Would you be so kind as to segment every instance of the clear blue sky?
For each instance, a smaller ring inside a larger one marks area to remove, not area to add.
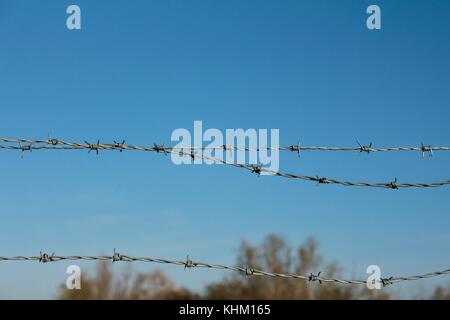
[[[422,142],[438,146],[450,145],[450,1],[132,1],[0,1],[0,137],[47,138],[47,133],[69,140],[110,141],[121,138],[132,144],[170,143],[170,133],[177,128],[192,128],[194,120],[203,120],[205,128],[279,128],[281,144],[354,146],[356,139],[379,146],[415,146]],[[321,185],[272,177],[257,178],[241,170],[219,166],[175,166],[164,156],[148,153],[101,153],[98,157],[83,151],[27,153],[22,160],[19,152],[2,151],[0,190],[0,255],[36,255],[41,250],[63,255],[111,253],[115,246],[123,254],[182,259],[188,254],[195,260],[232,264],[241,239],[259,242],[269,233],[278,233],[297,246],[310,234],[318,237],[321,252],[328,260],[337,260],[347,269],[345,276],[364,277],[367,264],[379,264],[384,275],[407,275],[444,269],[450,267],[450,188],[396,191]],[[449,154],[443,152],[422,160],[420,153],[306,153],[299,159],[289,153],[281,157],[281,171],[351,180],[382,181],[432,182],[450,179]],[[57,284],[65,282],[67,263],[44,265],[36,263],[0,263],[0,298],[53,298]],[[181,285],[200,290],[208,282],[222,278],[226,272],[168,267],[161,267]],[[393,289],[408,297],[421,289],[450,282],[449,276],[434,280],[399,285]],[[367,5],[377,3],[382,9],[382,31],[369,31],[365,25]],[[66,7],[75,2],[82,9],[82,31],[66,30]],[[141,271],[155,266],[135,265]],[[90,269],[94,264],[79,264]]]

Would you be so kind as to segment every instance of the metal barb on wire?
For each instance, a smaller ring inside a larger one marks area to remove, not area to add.
[[[381,278],[380,280],[383,287],[385,287],[389,285],[393,284],[393,277],[388,277],[390,278]]]
[[[316,186],[319,186],[321,184],[326,184],[330,183],[328,179],[324,177],[320,177],[316,175],[316,178],[315,179],[317,182]]]
[[[396,178],[388,184],[389,188],[397,190],[399,189],[399,187],[397,183],[397,178]]]
[[[321,272],[320,272],[316,275],[312,273],[311,272],[308,278],[308,282],[313,282],[318,281],[320,285],[321,283],[322,285],[322,281],[320,277]]]
[[[289,150],[292,152],[296,152],[298,157],[300,158],[300,154],[301,148],[300,143],[299,141],[297,145],[293,145],[289,146]]]
[[[24,152],[27,151],[32,152],[33,148],[32,144],[34,143],[31,143],[27,145],[22,145],[20,141],[19,143],[19,148],[21,151],[21,157],[23,160],[24,156]]]
[[[428,145],[429,146],[424,146],[423,141],[421,144],[422,158],[426,157],[425,156],[425,153],[428,153],[428,156],[431,157],[433,156],[433,150],[432,146]]]
[[[54,253],[51,254],[53,255],[48,255],[47,253],[43,253],[42,250],[40,253],[39,262],[43,263],[52,262],[54,257]]]
[[[195,161],[195,159],[197,155],[197,152],[196,154],[194,150],[192,147],[189,155],[192,161]]]
[[[87,145],[89,150],[88,151],[89,154],[92,150],[93,151],[97,154],[95,155],[99,155],[100,145],[100,140],[97,141],[97,144],[92,144],[85,140],[85,142]]]
[[[168,151],[166,147],[165,148],[164,144],[160,145],[157,145],[155,142],[154,145],[154,150],[158,153],[164,153],[162,154],[167,155]]]
[[[123,256],[119,253],[117,252],[115,248],[114,247],[112,258],[112,262],[116,262],[121,261],[123,260]]]
[[[194,267],[195,266],[193,262],[189,257],[189,255],[187,255],[186,261],[184,265],[184,269],[186,270],[186,268],[190,268],[189,269]]]
[[[51,134],[49,132],[48,134],[48,143],[52,145],[57,145],[59,144],[59,140],[55,138],[52,138]]]
[[[357,140],[356,140],[359,146],[359,149],[360,153],[365,152],[368,154],[371,152],[372,152],[372,142],[367,146],[363,145]]]
[[[251,165],[251,173],[253,173],[257,174],[258,178],[261,174],[262,170],[262,165]]]
[[[125,140],[121,140],[123,141],[121,142],[114,141],[114,148],[118,150],[120,151],[118,152],[122,152],[124,150]]]
[[[245,275],[247,276],[254,275],[255,272],[254,269],[250,268],[249,265],[246,265],[245,270]]]

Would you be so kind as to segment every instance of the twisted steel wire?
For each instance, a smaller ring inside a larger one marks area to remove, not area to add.
[[[203,147],[193,147],[187,148],[192,150],[201,150],[238,151],[255,152],[263,150],[272,151],[288,151],[292,152],[311,151],[356,151],[369,153],[376,152],[401,151],[418,151],[422,152],[445,151],[450,151],[450,147],[436,147],[429,145],[424,145],[413,147],[386,147],[376,148],[371,145],[367,146],[361,145],[358,141],[358,146],[352,147],[337,147],[315,146],[309,146],[295,145],[275,147],[253,148],[236,146],[222,145]],[[32,144],[41,143],[51,145],[63,145],[71,148],[67,149],[86,149],[92,146],[97,146],[101,149],[106,150],[118,150],[116,149],[127,150],[157,151],[158,145],[151,147],[127,145],[125,143],[105,144],[100,144],[100,141],[96,144],[92,144],[88,142],[82,143],[68,141],[56,139],[16,139],[0,138],[0,143],[28,143]],[[167,152],[178,151],[185,149],[187,147],[168,147],[160,146],[165,148]],[[14,149],[21,150],[24,146],[0,146],[0,148],[7,149]],[[55,148],[39,147],[33,147],[33,149],[55,149]],[[58,149],[65,149],[67,148],[56,148]]]
[[[46,149],[51,150],[74,150],[85,149],[98,153],[102,150],[113,150],[120,151],[129,150],[146,151],[167,154],[175,152],[185,156],[189,156],[193,159],[198,158],[244,169],[259,175],[264,172],[277,176],[294,179],[313,181],[319,184],[337,184],[347,186],[358,186],[377,187],[393,189],[413,187],[437,187],[450,184],[450,180],[442,182],[427,184],[419,183],[397,183],[396,179],[388,183],[376,183],[341,181],[333,179],[282,173],[259,166],[228,162],[222,159],[207,156],[193,151],[215,149],[225,151],[235,150],[240,151],[258,151],[263,149],[242,148],[226,146],[191,148],[179,147],[181,148],[165,147],[164,145],[144,146],[126,145],[124,141],[122,143],[104,144],[99,141],[95,144],[85,141],[85,143],[72,142],[50,138],[42,140],[32,139],[12,139],[0,138],[0,143],[15,143],[20,145],[0,145],[0,149],[27,151]],[[243,273],[247,275],[300,279],[310,281],[327,282],[358,285],[365,284],[367,281],[320,277],[320,272],[316,274],[305,275],[274,273],[252,268],[199,262],[194,262],[188,259],[186,261],[125,256],[114,252],[113,256],[59,256],[44,254],[37,256],[0,257],[0,261],[37,261],[45,263],[66,260],[106,261],[145,262],[152,263],[169,264],[191,268],[195,267],[228,270]],[[266,150],[294,151],[298,152],[306,150],[353,151],[367,152],[410,151],[432,152],[438,150],[450,150],[448,147],[437,147],[425,146],[418,147],[375,148],[364,146],[353,148],[327,147],[308,147],[294,146],[273,148],[269,146]],[[450,269],[433,272],[420,275],[382,278],[378,281],[384,286],[404,281],[411,281],[430,278],[442,275],[450,274]],[[22,143],[29,143],[23,146]],[[186,152],[187,148],[191,152]]]
[[[166,264],[181,266],[185,268],[202,268],[228,270],[244,274],[248,276],[263,276],[276,278],[295,279],[305,280],[310,282],[347,284],[350,285],[360,285],[367,284],[367,281],[351,279],[331,278],[320,276],[321,272],[317,274],[302,275],[289,273],[275,273],[249,267],[235,266],[192,261],[188,257],[185,261],[145,257],[134,257],[120,254],[114,250],[113,255],[89,256],[76,255],[66,256],[61,256],[51,255],[41,252],[39,256],[20,256],[8,257],[0,256],[0,262],[9,261],[35,261],[45,263],[63,261],[78,261],[82,260],[87,261],[137,262],[149,263]],[[376,280],[384,286],[406,281],[414,281],[422,279],[426,279],[444,275],[450,274],[450,269],[445,269],[447,270],[426,273],[421,275],[405,276],[382,278]]]
[[[393,181],[378,183],[360,182],[346,181],[316,176],[310,176],[279,172],[271,169],[265,168],[261,165],[251,165],[231,162],[218,158],[207,156],[202,153],[198,153],[199,150],[204,150],[219,149],[223,151],[235,150],[240,151],[255,151],[260,149],[242,148],[230,146],[204,147],[199,148],[175,147],[167,147],[163,145],[146,146],[128,145],[124,141],[120,143],[100,143],[99,139],[96,143],[90,143],[86,141],[83,143],[52,139],[36,140],[38,139],[14,139],[0,138],[0,143],[14,143],[19,145],[0,145],[0,149],[25,151],[40,150],[77,150],[84,149],[98,153],[103,150],[118,151],[138,151],[155,152],[165,154],[176,153],[180,155],[191,157],[193,159],[198,158],[214,162],[247,170],[258,175],[265,173],[269,175],[315,182],[318,184],[335,184],[343,186],[353,186],[383,188],[388,189],[411,188],[428,188],[441,187],[450,184],[450,180],[430,183],[398,183],[396,177]],[[366,146],[361,146],[357,148],[299,147],[301,146],[280,147],[276,148],[268,147],[269,150],[287,150],[291,151],[310,150],[339,150],[367,152],[402,150],[418,150],[424,152],[431,152],[435,150],[450,150],[448,147],[434,147],[421,145],[421,147],[403,147],[374,149]],[[22,143],[27,143],[27,145],[22,145]]]

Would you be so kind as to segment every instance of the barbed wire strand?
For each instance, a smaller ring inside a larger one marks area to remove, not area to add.
[[[172,153],[176,153],[181,156],[186,156],[192,159],[198,158],[209,161],[248,170],[249,171],[258,175],[272,175],[292,179],[296,179],[316,182],[317,185],[324,184],[335,184],[345,186],[349,186],[372,187],[389,189],[410,188],[428,188],[441,187],[450,184],[450,180],[440,182],[428,183],[398,183],[397,178],[387,183],[378,183],[360,182],[344,181],[316,176],[299,175],[290,173],[284,173],[263,167],[262,165],[251,165],[231,162],[218,158],[207,156],[202,153],[195,152],[194,148],[179,148],[167,147],[163,145],[145,146],[128,145],[123,141],[119,143],[109,144],[100,143],[98,139],[96,144],[85,141],[85,143],[71,142],[55,139],[40,140],[32,139],[12,139],[0,138],[0,142],[15,143],[19,145],[0,145],[0,149],[27,151],[47,149],[48,150],[75,150],[86,149],[90,152],[93,151],[98,155],[100,151],[105,150],[126,151],[124,150],[133,151],[131,150],[161,153],[166,155]],[[439,148],[426,149],[426,153],[432,150],[448,150],[443,147]],[[397,148],[395,149],[422,150],[424,153],[423,149],[411,148]],[[223,150],[227,150],[227,146],[223,146]],[[22,143],[27,143],[27,145],[22,145]]]
[[[179,266],[186,268],[203,268],[227,270],[241,273],[247,276],[262,276],[278,278],[307,280],[308,282],[333,283],[353,285],[362,285],[368,282],[364,280],[352,280],[336,278],[329,278],[320,276],[321,272],[317,274],[301,275],[289,273],[275,273],[253,268],[247,265],[246,267],[217,264],[213,264],[201,262],[197,262],[190,260],[188,255],[186,261],[144,257],[135,257],[119,254],[114,248],[113,255],[89,256],[81,256],[77,255],[65,256],[58,256],[41,252],[39,256],[18,256],[8,257],[0,256],[0,262],[9,261],[35,261],[45,263],[63,261],[78,261],[82,260],[87,261],[138,262],[148,263],[167,264]],[[431,272],[420,275],[380,278],[371,283],[380,283],[384,286],[406,281],[413,281],[423,279],[427,279],[443,275],[450,274],[450,268],[442,271]]]
[[[311,151],[356,151],[368,153],[378,152],[399,151],[418,151],[432,155],[432,151],[450,151],[450,147],[434,147],[430,145],[426,145],[422,144],[416,147],[384,147],[378,148],[372,147],[372,143],[368,146],[362,145],[357,141],[358,146],[350,147],[337,147],[315,146],[303,146],[299,144],[295,145],[275,147],[253,148],[236,146],[222,145],[203,147],[164,147],[168,152],[179,151],[184,149],[197,150],[239,151],[256,152],[263,150],[270,151],[288,151],[292,152]],[[157,145],[152,147],[125,145],[125,140],[121,143],[105,144],[91,144],[87,142],[83,143],[72,142],[50,138],[48,139],[16,139],[0,138],[0,142],[7,143],[28,143],[32,144],[41,143],[52,145],[64,145],[70,147],[69,149],[85,149],[91,146],[97,146],[104,150],[118,150],[116,149],[127,150],[157,151]],[[0,148],[9,149],[20,149],[23,147],[5,146],[1,146]],[[50,149],[40,147],[40,149]]]

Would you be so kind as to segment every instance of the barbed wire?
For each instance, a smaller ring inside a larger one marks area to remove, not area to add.
[[[299,175],[290,173],[285,173],[266,168],[262,165],[252,165],[226,161],[222,159],[205,155],[202,153],[198,153],[199,149],[182,147],[175,148],[156,144],[152,146],[141,146],[124,144],[126,141],[110,143],[101,143],[98,139],[96,143],[92,143],[85,141],[84,143],[72,142],[50,138],[45,140],[29,139],[12,139],[0,138],[0,143],[14,143],[17,145],[0,145],[0,149],[13,150],[20,150],[23,158],[23,152],[32,152],[32,150],[76,150],[85,149],[98,155],[100,151],[106,150],[113,151],[140,151],[160,153],[166,155],[171,153],[175,153],[181,156],[188,156],[193,160],[197,158],[217,163],[235,167],[247,170],[258,175],[270,175],[293,179],[317,182],[317,185],[324,184],[335,184],[343,186],[349,186],[372,187],[389,189],[410,188],[428,188],[441,187],[450,184],[450,180],[431,183],[398,183],[397,178],[389,182],[380,183],[358,182],[346,181],[316,176]],[[432,147],[423,145],[419,148],[415,147],[405,148],[401,147],[393,148],[373,149],[376,150],[420,150],[423,152],[431,152],[434,150],[450,150],[446,147]],[[350,150],[346,148],[307,147],[306,147],[303,148],[317,148],[313,150]],[[223,151],[232,150],[240,150],[236,147],[220,146]],[[250,150],[244,147],[241,151]],[[199,148],[207,151],[207,147]],[[291,147],[279,147],[284,149]],[[364,150],[367,147],[362,146]],[[373,150],[371,148],[366,150]]]
[[[290,273],[278,273],[261,270],[262,269],[252,268],[248,265],[244,267],[220,264],[213,264],[202,262],[198,262],[191,260],[188,255],[186,260],[174,260],[157,258],[141,257],[134,257],[120,254],[114,248],[113,255],[87,256],[74,255],[68,256],[61,256],[40,252],[39,256],[18,256],[8,257],[0,256],[0,262],[7,261],[36,261],[42,263],[46,263],[62,261],[100,261],[123,262],[139,262],[148,263],[167,264],[179,266],[186,268],[202,268],[228,270],[240,273],[249,276],[263,276],[276,278],[293,279],[298,279],[310,282],[346,284],[351,285],[360,285],[367,284],[367,280],[361,280],[334,278],[329,278],[322,276],[320,271],[316,274],[312,273],[308,275],[302,275]],[[412,281],[431,278],[443,275],[450,274],[450,268],[442,271],[431,272],[419,275],[394,277],[392,276],[384,278],[374,279],[371,284],[380,283],[383,287],[405,281]]]
[[[198,158],[244,169],[259,175],[266,173],[287,178],[313,181],[318,184],[337,184],[347,186],[355,186],[378,187],[392,189],[415,187],[437,187],[450,184],[450,180],[442,182],[427,184],[419,183],[398,183],[396,179],[388,183],[376,183],[341,181],[317,176],[305,176],[279,172],[266,168],[261,165],[250,165],[230,162],[195,152],[200,150],[245,151],[258,151],[263,149],[242,148],[233,146],[201,147],[188,148],[184,147],[175,148],[162,145],[145,146],[127,145],[124,140],[110,144],[100,143],[100,139],[95,143],[86,142],[82,143],[54,139],[50,138],[42,140],[32,139],[12,139],[0,138],[0,143],[13,143],[18,145],[0,145],[0,149],[13,150],[20,150],[23,157],[23,152],[35,150],[75,150],[86,149],[90,152],[94,152],[98,155],[101,150],[129,151],[133,150],[153,152],[164,154],[177,153],[182,156],[188,156],[194,159]],[[145,257],[133,257],[121,255],[114,250],[113,256],[60,256],[50,255],[41,252],[39,256],[32,256],[0,257],[0,261],[38,261],[43,263],[70,260],[102,261],[147,262],[177,265],[186,268],[204,268],[228,270],[242,273],[246,275],[301,279],[309,282],[351,284],[356,285],[366,284],[365,280],[352,280],[322,277],[320,272],[316,274],[303,275],[267,272],[267,271],[246,267],[213,264],[191,261],[188,256],[187,261],[149,258]],[[292,146],[275,148],[269,147],[264,149],[268,150],[293,151],[298,152],[306,150],[353,151],[367,152],[406,151],[421,151],[423,157],[426,152],[431,156],[433,151],[442,150],[450,150],[450,148],[425,146],[423,144],[419,147],[372,148],[372,145],[353,148],[325,147],[312,147]],[[419,275],[381,278],[377,281],[384,286],[404,281],[410,281],[435,277],[441,275],[450,274],[450,269],[434,272]]]
[[[299,153],[303,151],[355,151],[369,153],[395,151],[420,151],[423,157],[427,154],[432,157],[434,151],[450,151],[450,147],[434,147],[430,145],[424,145],[422,142],[420,146],[412,147],[382,147],[378,148],[372,147],[372,142],[368,145],[363,145],[357,140],[357,146],[351,147],[337,147],[315,146],[303,146],[299,144],[286,146],[253,148],[230,145],[222,145],[202,147],[195,146],[193,147],[167,147],[163,145],[159,146],[155,144],[153,147],[126,145],[124,140],[121,142],[114,142],[114,144],[100,144],[99,139],[96,145],[85,141],[85,143],[70,142],[49,137],[49,139],[16,139],[0,138],[0,142],[7,143],[29,143],[30,145],[26,146],[1,146],[0,148],[7,149],[15,149],[22,150],[31,146],[32,148],[35,149],[56,149],[40,146],[32,147],[30,144],[36,144],[63,145],[69,148],[61,147],[57,149],[85,149],[93,146],[103,150],[128,150],[157,151],[161,146],[168,152],[178,151],[187,149],[194,150],[236,151],[257,152],[262,150],[271,151],[287,151]]]

